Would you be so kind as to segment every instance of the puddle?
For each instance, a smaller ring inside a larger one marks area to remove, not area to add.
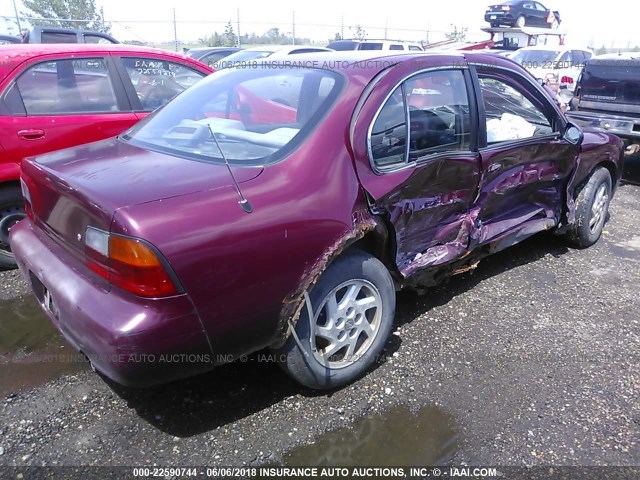
[[[347,467],[362,466],[443,465],[448,464],[456,450],[457,437],[452,426],[452,417],[435,407],[425,407],[414,413],[407,406],[398,406],[380,415],[360,418],[349,428],[345,427],[325,434],[318,438],[315,443],[292,450],[284,456],[282,464],[292,466],[343,466]]]
[[[0,396],[40,385],[59,376],[64,373],[78,371],[89,367],[83,356],[70,346],[52,325],[33,297],[28,296],[0,302]]]

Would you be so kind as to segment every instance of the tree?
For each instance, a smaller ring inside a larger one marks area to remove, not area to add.
[[[231,21],[226,24],[222,38],[222,46],[232,47],[237,45],[237,37],[234,32],[233,27]]]
[[[338,32],[336,32],[334,36],[334,37],[329,39],[329,42],[343,40],[342,35]]]
[[[450,33],[446,33],[445,35],[448,40],[460,41],[464,41],[466,37],[466,35],[468,31],[468,27],[464,27],[460,28],[451,24],[452,30]]]
[[[104,13],[102,7],[98,10],[94,0],[23,0],[23,4],[29,11],[23,14],[29,18],[29,22],[35,26],[49,26],[67,28],[85,29],[94,30],[106,33],[110,33],[110,24],[104,21]]]
[[[367,36],[366,32],[362,26],[358,24],[354,28],[353,26],[354,34],[354,38],[360,40],[365,40]],[[352,30],[352,27],[349,27],[349,30]]]

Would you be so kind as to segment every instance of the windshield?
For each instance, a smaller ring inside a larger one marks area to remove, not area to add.
[[[297,143],[314,128],[338,95],[343,81],[342,77],[335,72],[319,69],[286,68],[276,69],[258,66],[258,68],[234,68],[216,72],[177,97],[163,108],[125,133],[121,138],[143,148],[201,161],[220,162],[224,160],[222,153],[229,162],[250,165],[260,165],[275,161],[294,148]]]
[[[518,50],[511,58],[525,68],[552,68],[553,63],[560,53],[560,50]]]

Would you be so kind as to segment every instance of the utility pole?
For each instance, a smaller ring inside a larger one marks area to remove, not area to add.
[[[13,0],[13,4],[16,20],[19,32],[19,36],[22,35],[22,30],[17,8],[16,4],[16,0]]]
[[[173,19],[174,35],[175,51],[178,52],[178,46],[177,29],[176,14],[176,10],[177,9],[173,8]]]
[[[237,47],[239,48],[241,47],[240,34],[240,11],[238,7],[237,12]]]
[[[340,36],[341,34],[341,39],[344,39],[344,15],[342,15],[341,18],[341,31]]]
[[[388,17],[386,17],[385,20],[384,37],[385,41],[386,40],[388,39]]]
[[[295,11],[293,11],[292,16],[292,45],[295,45],[296,30],[295,17]]]

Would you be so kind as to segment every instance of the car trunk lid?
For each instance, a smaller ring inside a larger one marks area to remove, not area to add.
[[[579,110],[589,110],[618,112],[640,117],[640,59],[632,61],[589,61],[579,81],[578,93],[580,100]]]
[[[23,162],[22,169],[23,190],[27,189],[28,206],[48,232],[77,251],[84,252],[84,238],[87,225],[109,232],[114,213],[120,208],[232,185],[233,181],[225,164],[200,162],[145,150],[128,144],[117,139],[103,141],[28,159]],[[261,173],[263,167],[232,167],[236,178],[239,183],[252,179]]]

